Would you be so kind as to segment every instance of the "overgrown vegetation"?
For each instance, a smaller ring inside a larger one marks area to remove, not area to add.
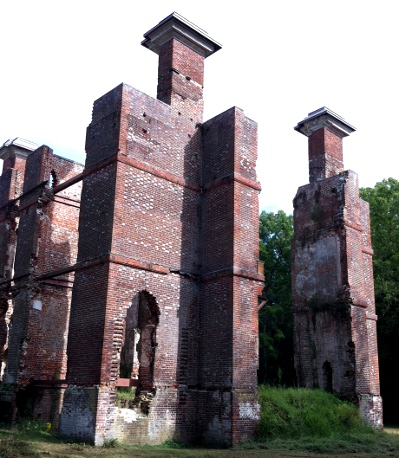
[[[328,437],[334,434],[340,434],[352,432],[370,433],[370,429],[363,426],[357,407],[353,404],[341,401],[332,394],[319,390],[311,390],[303,389],[260,386],[261,420],[258,427],[257,436],[258,440],[266,440],[279,438],[290,439],[296,439],[304,437]]]
[[[123,388],[118,387],[116,391],[116,397],[117,401],[122,400],[130,400],[135,398],[136,394],[136,388],[126,387],[121,387]]]
[[[343,458],[359,454],[363,457],[368,457],[399,456],[399,436],[375,431],[362,425],[358,410],[353,404],[342,402],[331,394],[316,390],[260,386],[261,419],[258,427],[256,440],[244,443],[231,449],[222,449],[218,450],[199,447],[190,447],[169,441],[162,446],[153,447],[147,446],[137,447],[120,444],[116,439],[108,440],[103,447],[95,447],[85,444],[72,444],[57,438],[50,425],[33,421],[25,421],[13,426],[0,425],[0,458],[37,458],[45,456],[56,458],[88,458],[99,457],[103,458],[162,457],[202,458],[267,457],[281,458],[286,457],[320,457],[327,458],[338,455]]]
[[[265,282],[261,300],[265,302],[259,313],[259,363],[258,382],[263,384],[293,386],[295,378],[294,372],[293,327],[291,293],[291,241],[293,234],[293,217],[280,210],[276,213],[262,211],[260,215],[260,259],[264,262]]]
[[[380,368],[381,394],[384,401],[384,421],[397,421],[397,414],[399,407],[399,393],[397,387],[397,377],[392,368],[397,366],[399,362],[399,355],[397,351],[399,340],[399,284],[398,280],[399,274],[399,181],[393,178],[388,178],[379,182],[372,188],[360,188],[360,197],[370,204],[371,239],[374,252],[373,263],[376,312],[378,316],[377,327],[378,348]]]
[[[358,409],[354,404],[342,401],[332,394],[319,390],[259,386],[261,410],[261,419],[258,426],[255,448],[263,444],[266,448],[275,449],[285,449],[306,450],[310,452],[325,453],[360,453],[369,452],[378,453],[380,457],[395,451],[399,453],[399,438],[377,431],[363,425]]]

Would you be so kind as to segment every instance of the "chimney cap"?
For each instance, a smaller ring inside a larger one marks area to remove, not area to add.
[[[15,156],[15,155],[23,157],[27,157],[31,152],[37,149],[39,145],[35,143],[17,136],[16,138],[12,139],[8,139],[4,144],[0,146],[0,159],[5,159],[10,156]]]
[[[342,138],[347,136],[357,129],[348,123],[340,116],[325,106],[314,111],[310,112],[306,118],[298,123],[293,129],[308,137],[314,132],[323,127],[325,127],[336,135]]]
[[[161,46],[172,38],[174,38],[181,42],[199,54],[206,58],[220,49],[221,45],[210,37],[206,32],[177,13],[173,12],[158,24],[143,35],[145,39],[140,43],[145,47],[159,54]]]

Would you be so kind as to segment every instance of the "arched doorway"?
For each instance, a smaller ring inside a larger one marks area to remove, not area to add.
[[[332,378],[333,372],[331,364],[329,361],[325,361],[322,367],[323,373],[323,389],[328,392],[332,393],[333,391],[333,380]]]
[[[143,392],[150,392],[154,390],[154,367],[157,343],[156,338],[157,327],[159,320],[159,308],[153,295],[144,290],[140,292],[134,297],[130,307],[127,311],[125,322],[125,336],[123,346],[121,350],[120,367],[120,378],[128,378],[134,381],[137,387],[136,396]]]

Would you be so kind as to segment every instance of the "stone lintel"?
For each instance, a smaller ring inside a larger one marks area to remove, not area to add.
[[[190,48],[205,58],[221,49],[221,45],[210,37],[206,32],[175,12],[159,22],[160,23],[144,34],[144,40],[140,43],[157,54],[159,54],[161,46],[172,38],[176,39]]]
[[[308,137],[321,128],[325,128],[327,129],[339,137],[342,138],[347,136],[357,129],[348,123],[341,117],[326,107],[322,107],[317,110],[310,112],[306,118],[298,123],[293,129]]]

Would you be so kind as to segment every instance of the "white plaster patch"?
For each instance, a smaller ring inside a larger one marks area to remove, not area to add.
[[[35,299],[33,302],[33,309],[41,311],[42,309],[42,302],[41,300]]]
[[[123,418],[126,423],[132,423],[138,421],[139,419],[144,417],[145,416],[139,414],[135,411],[131,409],[125,408],[122,408],[118,409],[118,414]]]
[[[169,438],[173,437],[173,432],[176,420],[175,415],[173,415],[168,408],[165,413],[165,418],[161,421],[154,421],[154,418],[149,424],[148,432],[149,434],[149,438],[154,441],[159,440],[165,441]]]
[[[240,403],[239,406],[239,417],[242,418],[248,418],[254,420],[258,420],[260,417],[260,408],[259,404],[253,404],[248,402],[246,403]]]

